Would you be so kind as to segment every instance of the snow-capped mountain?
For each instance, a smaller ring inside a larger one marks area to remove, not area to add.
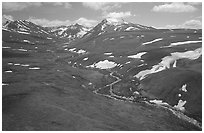
[[[97,36],[101,35],[105,33],[114,32],[128,32],[132,31],[151,30],[156,30],[155,28],[141,25],[139,24],[135,24],[128,22],[127,22],[122,19],[109,18],[102,20],[99,24],[92,28],[93,27],[88,27],[78,24],[78,23],[67,26],[47,27],[43,27],[33,23],[27,20],[14,20],[16,21],[6,19],[6,21],[4,22],[2,27],[3,31],[19,33],[19,34],[36,36],[42,38],[51,38],[68,39],[68,41],[72,41],[86,36]]]
[[[70,40],[75,40],[75,39],[83,37],[83,35],[87,33],[90,29],[89,27],[86,27],[82,25],[79,25],[77,22],[76,24],[68,26],[64,26],[52,27],[46,27],[46,28],[48,31],[56,36],[60,37],[61,38],[68,38]]]
[[[124,21],[123,19],[108,18],[103,20],[100,23],[94,27],[91,31],[86,34],[87,35],[95,35],[93,36],[99,35],[110,32],[126,32],[131,31],[148,30],[156,30],[155,28],[141,25],[140,24],[136,24]]]
[[[53,37],[53,35],[47,31],[46,30],[44,27],[37,25],[29,21],[25,20],[16,20],[14,21],[6,21],[6,23],[4,24],[2,29],[5,31],[11,32],[15,32],[21,34],[36,36],[41,37]]]
[[[13,20],[8,20],[4,22],[2,28],[3,36],[5,37],[2,37],[4,42],[18,42],[34,44],[51,43],[56,41],[56,38],[58,41],[58,37],[57,37],[48,31],[43,27],[26,20],[19,20],[11,21]]]

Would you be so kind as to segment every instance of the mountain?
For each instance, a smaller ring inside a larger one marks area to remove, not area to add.
[[[76,24],[68,26],[64,26],[52,27],[46,27],[47,30],[51,33],[55,35],[60,38],[68,38],[69,40],[73,40],[83,37],[83,35],[87,33],[90,29],[89,27],[86,27],[82,25],[79,25],[77,22]]]
[[[72,41],[85,37],[85,38],[90,37],[95,37],[101,35],[105,33],[118,32],[128,32],[152,30],[156,30],[155,28],[141,25],[139,24],[135,24],[128,22],[125,21],[121,19],[108,18],[103,20],[102,20],[99,24],[92,28],[93,27],[88,27],[78,24],[78,23],[67,26],[47,27],[43,27],[26,20],[19,20],[11,21],[13,20],[4,19],[6,20],[3,24],[2,28],[3,32],[8,32],[23,35],[34,36],[38,38],[52,39],[55,38],[66,40],[69,42]]]
[[[15,21],[9,21],[11,22],[7,21],[3,26],[3,30],[12,31],[17,32],[23,34],[33,34],[43,36],[41,35],[45,36],[44,35],[48,36],[51,34],[45,30],[46,29],[41,26],[35,24],[29,21],[25,20],[17,20]]]
[[[36,41],[39,42],[41,41],[39,40],[48,40],[53,41],[53,39],[57,39],[55,38],[57,37],[47,31],[46,30],[44,27],[37,25],[29,21],[25,20],[17,20],[13,21],[6,21],[3,26],[1,31],[6,33],[2,35],[6,35],[6,37],[3,37],[3,41],[15,41],[35,43]],[[25,40],[27,41],[24,41]]]
[[[108,18],[103,20],[102,21],[86,34],[86,36],[97,36],[101,35],[105,33],[114,32],[126,32],[133,31],[150,30],[156,30],[155,28],[141,25],[140,24],[136,24],[124,21],[123,19]]]
[[[34,36],[40,38],[54,39],[53,38],[63,39],[67,41],[72,41],[83,37],[83,35],[87,33],[90,29],[91,28],[87,27],[77,24],[67,26],[49,27],[43,27],[35,24],[29,21],[25,20],[19,20],[11,21],[7,20],[4,24],[3,22],[2,30],[5,32],[7,32],[19,34],[23,35]]]

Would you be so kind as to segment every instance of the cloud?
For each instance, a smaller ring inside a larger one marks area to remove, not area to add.
[[[105,11],[110,10],[114,8],[120,8],[121,6],[121,4],[120,3],[106,2],[84,2],[81,4],[85,7],[92,8],[90,9],[96,10],[100,10]]]
[[[51,2],[48,4],[52,4],[54,6],[64,6],[66,8],[71,8],[73,6],[68,2]]]
[[[40,25],[46,27],[59,26],[64,25],[66,26],[77,23],[85,26],[92,27],[90,26],[95,26],[98,22],[98,21],[90,19],[87,19],[82,17],[78,19],[73,21],[67,20],[61,21],[63,20],[50,20],[43,18],[41,19],[37,18],[31,17],[27,20],[30,21],[38,25]]]
[[[189,20],[183,23],[184,24],[176,25],[166,25],[165,27],[161,27],[161,28],[170,29],[182,28],[189,29],[202,29],[202,21],[193,19],[191,20]]]
[[[67,8],[71,8],[73,6],[69,3],[64,3],[64,7]]]
[[[107,14],[104,15],[103,18],[124,18],[128,17],[133,16],[130,11],[126,11],[128,12],[111,12]]]
[[[188,4],[193,5],[202,5],[202,2],[187,2]]]
[[[74,23],[76,23],[86,26],[90,27],[95,26],[98,22],[98,21],[90,19],[87,19],[82,17],[80,18],[79,19],[74,21]]]
[[[175,3],[171,3],[155,6],[154,6],[152,10],[155,12],[168,12],[173,13],[188,12],[193,12],[197,10],[197,8],[195,8],[192,4],[177,2],[173,2]]]
[[[42,3],[38,2],[3,2],[2,5],[3,12],[4,11],[8,12],[13,11],[19,11],[29,7],[34,6],[38,7],[42,5]]]
[[[7,23],[5,22],[9,20],[13,21],[14,19],[14,17],[10,15],[4,15],[6,14],[2,15],[2,24]]]
[[[1,17],[9,20],[12,20],[13,22],[14,18],[14,17],[10,15],[5,15],[5,14]]]
[[[183,25],[183,27],[188,28],[196,28],[194,29],[200,28],[201,30],[202,26],[202,22],[199,20],[188,20],[190,21],[186,21]]]
[[[31,7],[38,7],[46,4],[50,4],[54,6],[64,6],[64,8],[70,8],[73,6],[68,2],[3,2],[2,6],[3,10],[3,11],[8,12],[14,11],[18,11]]]
[[[49,20],[44,18],[40,19],[32,17],[31,17],[27,20],[30,21],[38,25],[40,25],[46,27],[57,26],[66,25],[70,25],[71,23],[71,21],[69,20],[62,21],[60,20]]]

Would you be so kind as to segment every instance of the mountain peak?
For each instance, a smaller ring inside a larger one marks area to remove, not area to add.
[[[123,24],[127,24],[129,23],[123,20],[125,19],[119,18],[113,18],[109,17],[109,18],[104,19],[103,18],[102,23],[105,23],[111,25],[116,25]]]
[[[80,24],[76,23],[75,22],[74,26],[82,26]]]

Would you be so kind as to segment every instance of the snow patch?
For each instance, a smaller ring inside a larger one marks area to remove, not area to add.
[[[106,38],[102,41],[105,41],[109,39],[110,38]]]
[[[142,45],[145,45],[153,43],[159,41],[163,40],[163,38],[159,38],[155,39],[151,41],[143,43]]]
[[[46,39],[50,39],[49,40],[53,38],[46,37],[48,38]]]
[[[114,58],[114,56],[109,56],[110,58]]]
[[[123,23],[123,21],[115,18],[107,18],[106,21],[107,19],[107,24],[112,25],[117,25]]]
[[[88,57],[87,57],[83,59],[84,61],[88,60]]]
[[[13,63],[9,62],[10,63],[6,63],[9,65],[13,65]]]
[[[86,51],[81,49],[79,50],[75,53],[81,54],[86,53]]]
[[[23,40],[23,42],[31,43],[30,42],[29,40]]]
[[[104,55],[112,55],[112,53],[104,53]]]
[[[168,103],[161,101],[163,100],[159,100],[153,99],[155,100],[151,100],[148,102],[153,103],[160,105],[170,105]]]
[[[28,69],[35,70],[39,70],[41,68],[37,67],[33,67]]]
[[[173,67],[177,66],[176,65],[175,61],[179,59],[186,58],[191,59],[189,60],[194,60],[200,57],[202,53],[202,48],[198,48],[198,49],[193,50],[195,51],[178,52],[171,53],[171,56],[167,56],[161,59],[163,60],[158,64],[151,67],[153,68],[146,70],[140,71],[139,73],[134,76],[135,77],[139,78],[141,80],[145,78],[147,76],[145,75],[156,73],[164,70],[171,67],[170,66],[174,61],[174,63]]]
[[[88,32],[81,30],[79,30],[81,31],[77,33],[77,37],[81,37]]]
[[[127,64],[132,63],[129,61],[124,64]]]
[[[2,46],[3,49],[8,49],[12,47],[4,47]]]
[[[139,73],[134,76],[135,77],[136,77],[141,80],[145,78],[147,76],[145,75],[156,73],[158,72],[166,69],[165,66],[159,65],[155,65],[151,68],[153,69],[148,70],[144,70],[139,72]]]
[[[17,31],[18,33],[25,34],[31,34],[27,32]]]
[[[128,31],[137,29],[139,28],[133,27],[127,27],[129,28],[125,29],[125,31]]]
[[[31,65],[28,64],[21,64],[22,67],[27,67]]]
[[[171,53],[171,55],[175,58],[181,59],[182,58],[187,58],[191,60],[193,60],[197,59],[201,56],[202,52],[202,48],[199,48],[193,51],[179,52]]]
[[[68,50],[71,52],[74,52],[80,54],[85,54],[87,52],[85,50],[81,49],[77,51],[76,48],[72,48]]]
[[[12,71],[10,70],[4,72],[8,73],[12,73]]]
[[[146,62],[145,64],[141,64],[136,67],[140,67],[148,64],[146,64]]]
[[[74,52],[76,48],[72,48],[70,49],[69,50],[69,51]]]
[[[128,58],[142,58],[140,57],[147,53],[148,52],[141,52],[135,55],[128,56]]]
[[[2,86],[6,86],[10,84],[2,83]]]
[[[120,38],[123,39],[121,38],[125,38],[125,36],[121,36]]]
[[[141,94],[137,91],[136,91],[132,94],[136,94],[138,95]]]
[[[174,105],[174,108],[179,109],[177,110],[185,111],[184,105],[186,104],[186,101],[180,100],[179,101],[177,105]]]
[[[170,47],[174,46],[187,44],[196,43],[203,42],[200,40],[198,41],[188,41],[180,42],[176,42],[172,43],[168,46],[166,47]]]
[[[187,92],[187,88],[186,90],[187,85],[185,84],[179,89],[182,91]]]
[[[175,60],[173,66],[174,67],[176,67],[177,60]]]
[[[114,62],[107,60],[103,60],[105,61],[99,61],[98,63],[94,63],[93,65],[86,66],[89,67],[93,67],[101,69],[109,69],[115,67],[117,64]]]
[[[20,28],[21,31],[29,31],[26,29]]]
[[[24,51],[25,52],[29,50],[24,49],[17,49],[20,51]]]

